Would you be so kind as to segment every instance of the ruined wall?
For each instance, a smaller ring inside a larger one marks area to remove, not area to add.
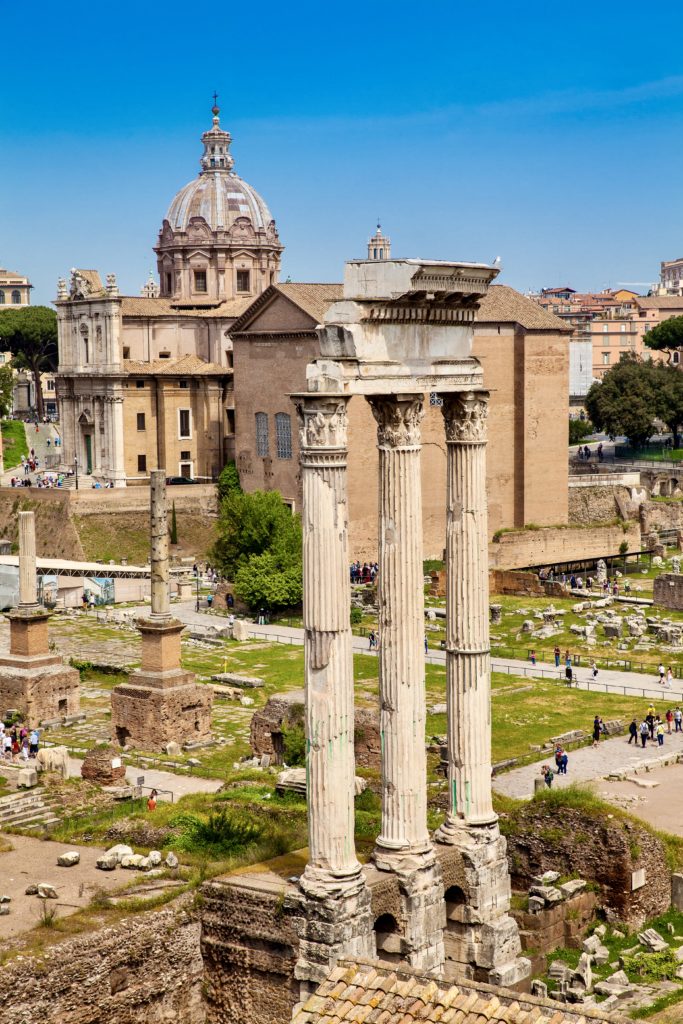
[[[489,593],[498,595],[545,596],[546,592],[536,573],[528,572],[518,572],[506,570],[491,570],[489,574]]]
[[[663,530],[683,530],[683,501],[659,502],[649,500],[642,503],[640,511],[642,534]]]
[[[597,526],[592,529],[584,528],[545,528],[504,533],[489,545],[489,564],[491,568],[506,569],[522,568],[526,566],[558,563],[600,557],[618,553],[620,544],[626,540],[630,551],[640,551],[640,526],[634,522],[620,526]]]
[[[532,959],[532,974],[545,972],[545,954],[552,952],[559,948],[581,948],[585,930],[594,917],[598,899],[594,892],[583,892],[552,907],[547,907],[534,915],[525,910],[511,909],[509,914],[517,921],[523,953]]]
[[[557,808],[548,802],[531,802],[514,815],[514,821],[502,819],[501,824],[507,839],[509,864],[514,890],[528,890],[534,876],[553,869],[564,875],[577,875],[599,885],[598,899],[609,920],[623,922],[634,928],[669,908],[671,893],[671,872],[667,864],[664,846],[658,838],[636,823],[616,817],[610,820],[569,806],[562,806],[560,821]]]
[[[192,897],[188,895],[160,910],[128,918],[116,925],[54,945],[35,956],[27,955],[7,961],[0,972],[0,1004],[8,1013],[6,1019],[28,1024],[102,1024],[107,1020],[119,1024],[158,1024],[176,1020],[186,1024],[203,1024],[206,1018],[202,1000],[203,965],[200,953],[199,924],[191,910]]]
[[[672,610],[683,610],[683,574],[663,573],[655,578],[653,589],[653,600],[655,605]]]
[[[573,525],[581,526],[610,523],[622,514],[622,509],[628,509],[635,517],[637,513],[636,508],[632,506],[630,490],[623,486],[575,486],[570,484],[569,491],[569,522]]]

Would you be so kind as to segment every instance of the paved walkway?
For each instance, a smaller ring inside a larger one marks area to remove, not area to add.
[[[664,755],[683,754],[683,733],[675,733],[670,736],[666,734],[663,747],[651,742],[643,749],[628,743],[628,737],[621,736],[601,741],[597,748],[590,746],[569,751],[568,775],[556,775],[552,787],[563,787],[575,782],[585,782],[603,778],[612,773],[628,773],[641,770]],[[541,760],[496,776],[493,780],[493,789],[502,794],[519,799],[532,797],[534,790],[534,780],[539,777],[541,765],[549,763],[554,769],[554,759],[551,752]],[[639,789],[631,784],[632,792],[637,794]]]
[[[38,424],[38,431],[33,423],[25,424],[28,449],[34,448],[39,464],[37,471],[30,475],[31,482],[35,483],[38,475],[46,470],[46,455],[61,451],[54,448],[54,438],[60,434],[54,424]],[[0,474],[0,486],[10,486],[11,477],[25,478],[20,464],[18,467],[10,467]],[[50,446],[47,445],[48,436],[50,440]]]
[[[671,689],[664,687],[651,675],[613,670],[600,669],[597,681],[593,681],[590,668],[582,667],[575,672],[575,685],[582,690],[617,693],[626,696],[669,700],[673,703],[683,703],[683,680],[675,679]],[[532,666],[526,661],[492,657],[493,671],[540,679],[564,680],[564,668],[556,669],[548,664]],[[249,632],[253,638],[294,645],[303,645],[303,629],[285,626],[278,623],[264,625],[248,622]],[[221,628],[225,623],[225,617],[203,611],[195,612],[195,600],[172,605],[175,616],[188,625],[215,625]],[[376,653],[369,651],[367,637],[353,636],[353,652],[372,656]],[[430,648],[426,661],[430,664],[445,665],[446,655],[444,651]],[[132,610],[140,614],[149,613],[149,605]]]

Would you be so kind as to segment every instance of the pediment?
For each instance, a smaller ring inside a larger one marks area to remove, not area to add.
[[[207,262],[210,258],[210,254],[208,250],[200,249],[195,249],[189,253],[188,258],[189,262],[200,259]]]
[[[276,289],[272,287],[256,299],[252,307],[244,312],[233,326],[237,328],[237,332],[246,334],[277,333],[287,334],[313,331],[318,323],[311,315]]]

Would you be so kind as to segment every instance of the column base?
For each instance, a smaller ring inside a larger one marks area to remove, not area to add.
[[[369,958],[374,955],[372,923],[371,896],[360,868],[354,875],[336,876],[330,872],[307,866],[299,882],[301,892],[298,958],[293,976],[301,982],[301,999],[312,993],[342,958]]]
[[[497,820],[490,824],[474,825],[450,818],[435,835],[437,854],[443,869],[446,903],[446,927],[444,938],[446,960],[444,974],[447,980],[465,978],[507,987],[517,987],[523,984],[530,974],[531,962],[520,955],[521,945],[517,923],[509,914],[511,891],[505,839],[500,833]]]
[[[445,921],[444,891],[441,868],[431,844],[424,850],[392,851],[380,846],[376,847],[372,857],[376,871],[392,874],[397,884],[396,931],[382,940],[380,933],[376,934],[377,948],[376,957],[394,962],[403,962],[415,969],[437,975],[441,973],[445,955],[443,941]]]

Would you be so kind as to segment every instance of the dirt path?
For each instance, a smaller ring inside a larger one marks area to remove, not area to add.
[[[13,850],[0,854],[0,895],[11,896],[10,915],[0,917],[0,941],[25,932],[36,926],[40,920],[42,900],[35,896],[25,896],[25,889],[31,883],[47,882],[54,886],[59,895],[59,899],[46,901],[50,907],[55,906],[58,917],[67,916],[88,905],[94,893],[103,889],[110,892],[132,882],[137,877],[135,872],[118,870],[110,872],[98,870],[95,865],[101,850],[97,848],[63,844],[27,836],[9,835],[1,833],[2,839],[11,842]],[[81,855],[80,863],[73,867],[57,867],[57,857],[68,850],[78,850]]]

